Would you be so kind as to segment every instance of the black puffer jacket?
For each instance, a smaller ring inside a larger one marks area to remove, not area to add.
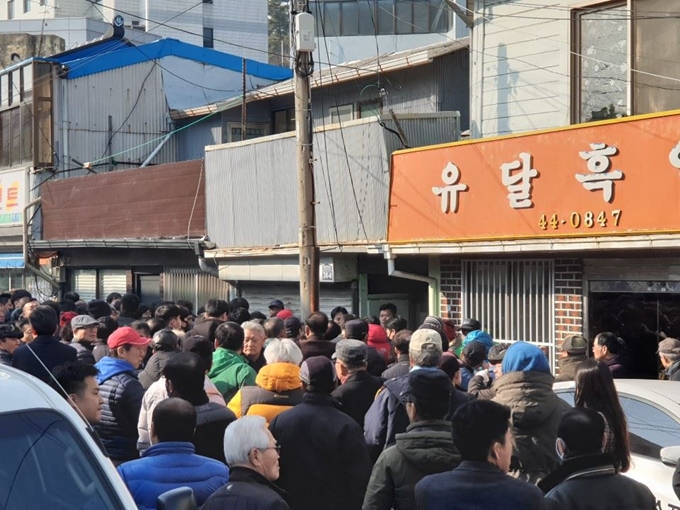
[[[81,342],[72,341],[69,345],[74,348],[77,352],[77,360],[85,363],[94,365],[96,363],[95,358],[92,351],[93,346],[92,343],[83,341]]]
[[[152,384],[160,379],[163,369],[168,361],[170,359],[175,355],[181,351],[177,350],[174,350],[172,351],[158,351],[153,354],[146,364],[144,370],[139,373],[138,378],[144,389],[147,390]]]
[[[189,332],[190,336],[198,335],[207,338],[212,343],[214,342],[216,329],[225,321],[215,317],[200,317],[194,322],[193,329]]]
[[[97,377],[104,403],[102,411],[102,420],[95,428],[112,460],[117,464],[138,458],[138,452],[136,446],[138,435],[137,427],[144,390],[137,378],[134,367],[126,361],[106,356],[95,365],[101,371]]]

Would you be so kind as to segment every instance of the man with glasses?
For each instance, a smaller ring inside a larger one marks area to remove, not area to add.
[[[286,499],[288,495],[274,483],[279,478],[280,472],[279,460],[280,456],[280,447],[271,433],[266,427],[265,417],[252,415],[241,418],[227,426],[224,436],[224,453],[226,461],[231,468],[229,482],[211,496],[202,507],[202,510],[264,509],[271,510],[290,510]]]

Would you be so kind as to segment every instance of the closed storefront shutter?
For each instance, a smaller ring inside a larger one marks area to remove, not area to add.
[[[88,301],[96,299],[97,281],[97,272],[93,269],[75,269],[71,271],[71,289],[79,294],[81,300]]]
[[[99,270],[99,290],[100,298],[105,299],[110,293],[115,292],[122,294],[126,293],[127,289],[127,279],[126,270],[112,269],[105,269],[103,270]]]
[[[241,296],[248,300],[250,307],[250,311],[259,311],[268,316],[268,304],[275,299],[280,299],[284,303],[286,308],[291,310],[299,318],[300,310],[299,284],[295,282],[278,283],[264,282],[242,282],[241,287]],[[321,284],[320,291],[320,310],[328,315],[335,306],[344,306],[352,314],[355,292],[350,283],[337,283],[335,284]]]
[[[194,312],[199,308],[205,305],[209,299],[214,298],[229,300],[231,295],[230,292],[231,286],[226,282],[212,275],[199,270],[198,268],[188,267],[169,267],[165,269],[164,284],[164,297],[168,300],[175,301],[179,299],[188,300],[194,304]]]

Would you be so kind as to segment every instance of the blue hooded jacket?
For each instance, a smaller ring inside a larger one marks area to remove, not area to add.
[[[494,345],[494,341],[488,332],[480,330],[474,330],[467,334],[462,344],[463,350],[471,341],[478,341],[482,343],[485,347],[488,355],[489,349]]]
[[[533,371],[551,374],[549,362],[542,350],[536,345],[526,342],[521,341],[513,344],[508,348],[502,362],[502,371],[504,375],[511,372],[526,372]]]
[[[101,422],[95,425],[95,429],[112,460],[120,462],[135,459],[139,456],[136,446],[138,436],[137,425],[141,408],[144,390],[137,377],[134,367],[126,361],[121,359],[105,356],[95,365],[100,371],[97,380],[100,386],[100,391],[104,401]]]
[[[218,461],[195,454],[194,444],[187,442],[162,442],[148,448],[140,459],[127,462],[118,467],[118,471],[138,506],[142,510],[155,509],[158,496],[167,491],[181,487],[187,486],[193,489],[198,505],[202,505],[209,497],[229,480],[229,470],[226,465]]]

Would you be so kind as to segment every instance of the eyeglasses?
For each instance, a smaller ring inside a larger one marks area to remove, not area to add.
[[[261,449],[259,450],[263,451],[271,449],[277,450],[276,451],[280,456],[281,450],[281,444],[280,446],[277,442],[275,445],[275,446]]]

